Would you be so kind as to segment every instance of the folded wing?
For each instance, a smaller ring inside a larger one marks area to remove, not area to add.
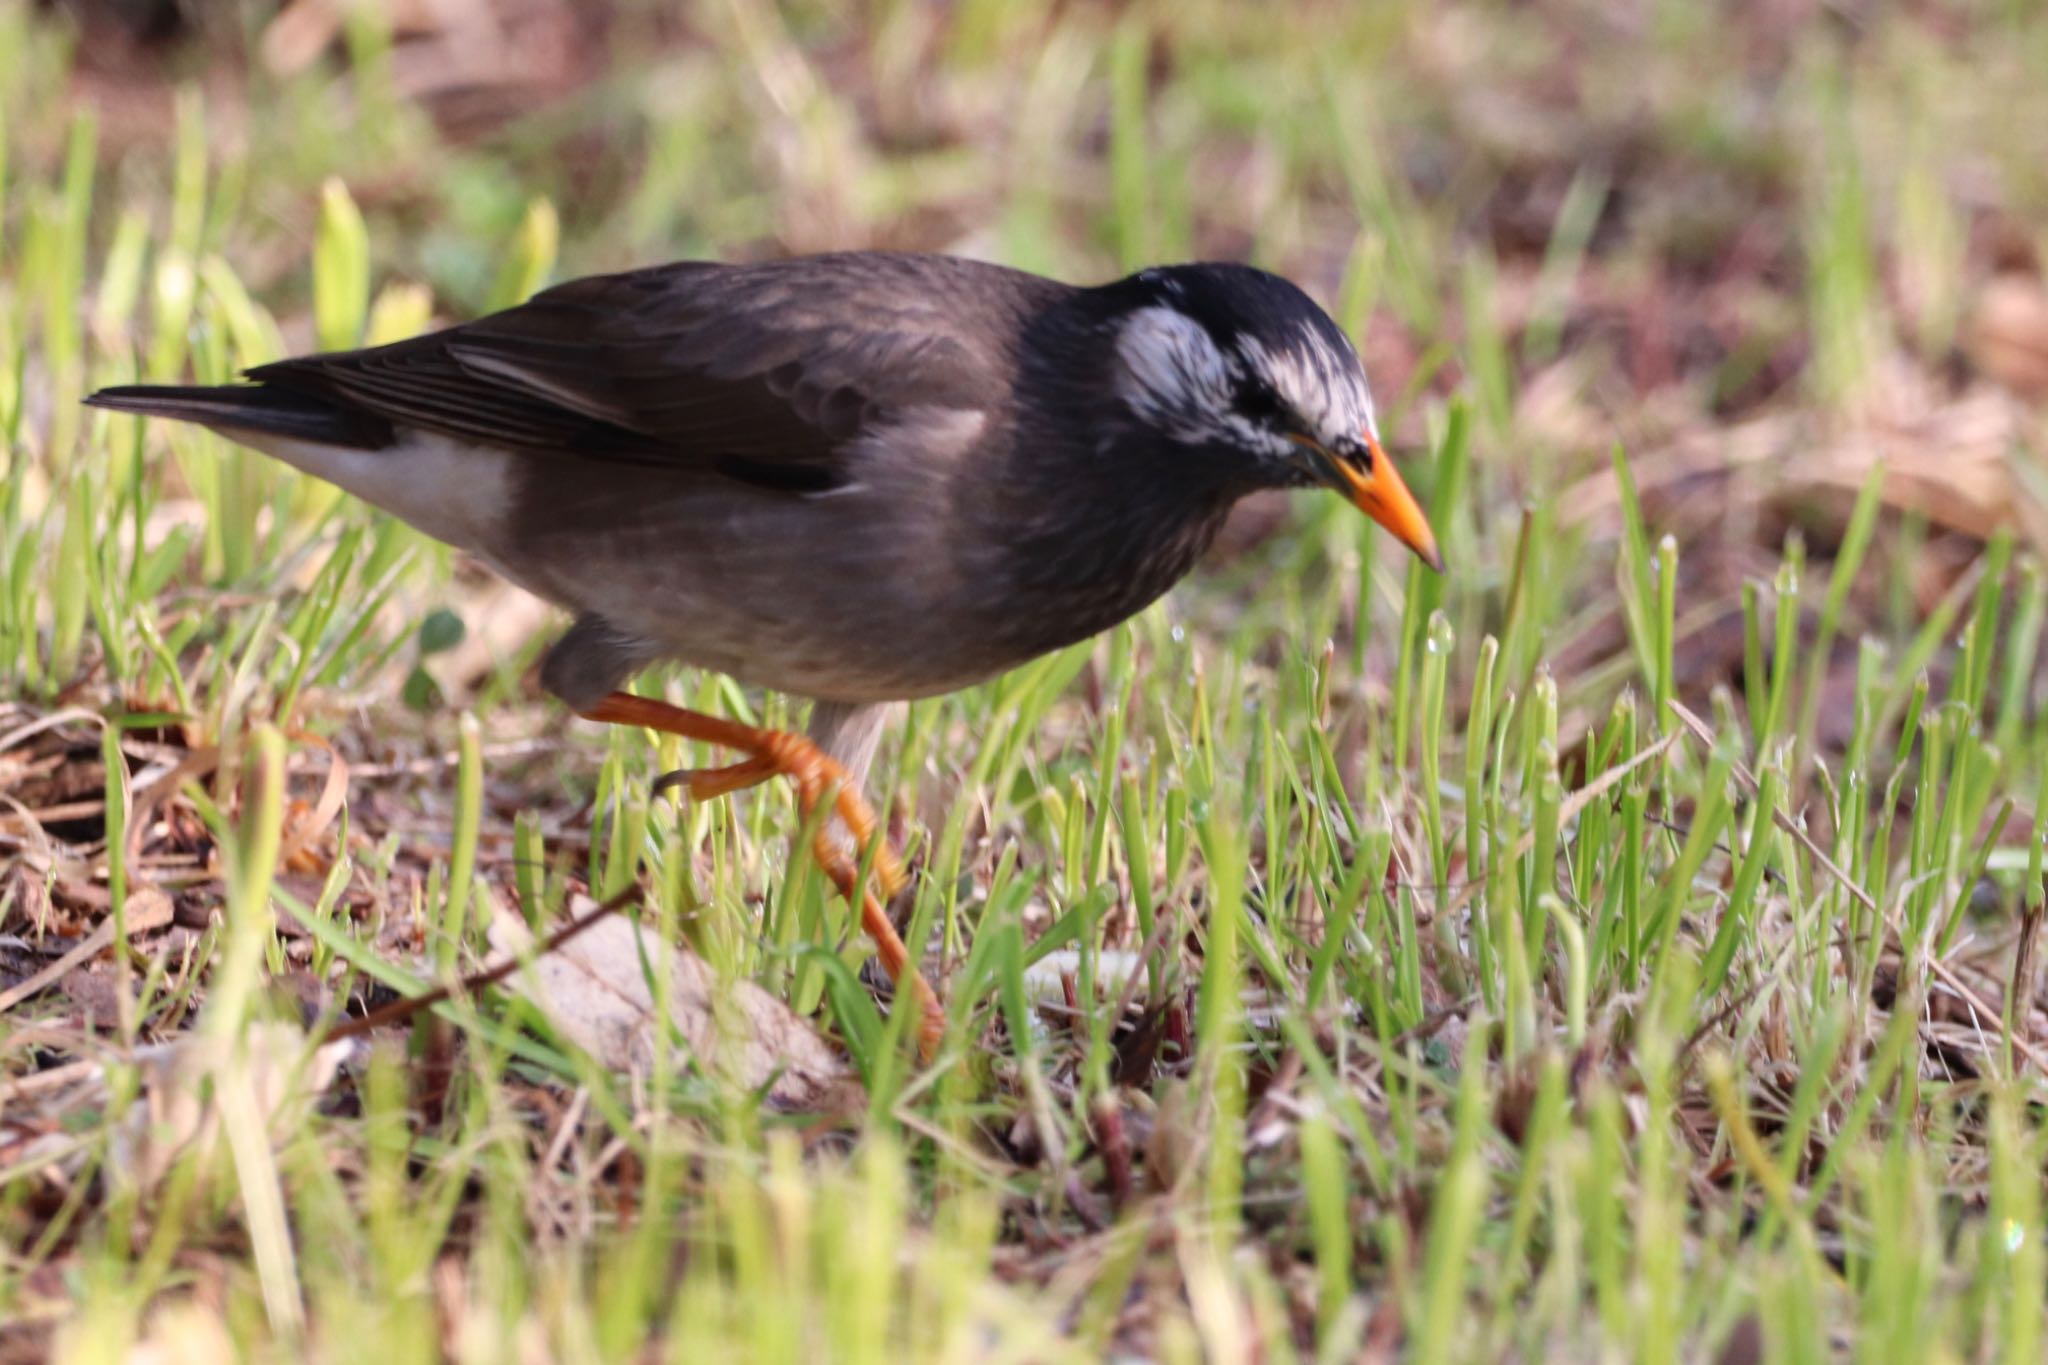
[[[856,253],[746,266],[689,262],[576,281],[545,291],[526,304],[457,327],[388,346],[285,360],[249,371],[254,381],[319,397],[390,422],[481,444],[563,458],[647,464],[698,461],[784,487],[829,486],[848,441],[913,406],[983,410],[1007,398],[1001,351],[1014,319],[1041,304],[1043,291],[1064,288],[1016,272],[946,258]]]

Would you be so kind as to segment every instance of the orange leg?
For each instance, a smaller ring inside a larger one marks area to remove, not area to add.
[[[613,692],[581,715],[593,721],[639,726],[729,748],[749,756],[741,763],[693,774],[684,779],[696,796],[701,779],[709,796],[753,785],[773,774],[787,775],[797,784],[800,806],[808,817],[828,791],[833,792],[833,809],[859,850],[875,844],[875,817],[839,764],[801,735],[756,728],[625,693]],[[919,1053],[928,1061],[935,1057],[944,1027],[938,999],[911,961],[910,955],[873,892],[861,883],[859,870],[824,827],[814,841],[813,856],[849,903],[860,908],[863,928],[875,942],[882,965],[898,986],[898,1000],[907,998],[918,1011]],[[892,896],[905,884],[901,863],[885,840],[877,846],[873,870],[885,896]]]

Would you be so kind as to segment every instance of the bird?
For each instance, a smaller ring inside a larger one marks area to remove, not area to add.
[[[1095,286],[941,253],[849,251],[753,262],[682,261],[562,282],[508,309],[393,344],[275,360],[224,386],[118,385],[89,395],[92,407],[198,424],[345,490],[473,556],[573,616],[541,661],[539,684],[582,718],[643,726],[734,750],[740,761],[663,778],[705,800],[779,776],[794,779],[805,814],[825,800],[845,829],[819,833],[812,850],[874,938],[884,967],[922,1011],[917,1034],[928,1057],[940,1034],[938,1003],[847,850],[873,848],[872,879],[893,896],[904,876],[860,791],[890,711],[905,701],[955,691],[1107,629],[1150,605],[1195,566],[1238,499],[1262,489],[1318,487],[1339,493],[1440,573],[1444,567],[1430,523],[1382,446],[1367,373],[1345,331],[1292,281],[1243,263],[1159,265]],[[658,661],[677,661],[812,703],[805,734],[761,729],[627,692],[632,675]]]

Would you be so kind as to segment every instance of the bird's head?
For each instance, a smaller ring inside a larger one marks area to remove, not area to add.
[[[1136,420],[1172,441],[1252,461],[1255,482],[1283,486],[1319,485],[1338,491],[1440,572],[1442,563],[1429,522],[1379,444],[1373,401],[1360,360],[1344,332],[1298,286],[1270,273],[1240,265],[1198,264],[1149,269],[1117,286],[1123,304],[1114,319],[1118,394]]]

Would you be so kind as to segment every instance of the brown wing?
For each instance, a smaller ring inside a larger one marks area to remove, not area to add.
[[[391,346],[285,360],[249,371],[255,381],[314,394],[400,425],[536,454],[642,463],[694,460],[751,468],[765,482],[804,486],[825,482],[848,440],[911,405],[984,410],[1008,397],[1008,350],[1024,320],[1068,287],[1018,272],[946,257],[853,252],[741,267],[688,262],[569,282],[503,313]]]

